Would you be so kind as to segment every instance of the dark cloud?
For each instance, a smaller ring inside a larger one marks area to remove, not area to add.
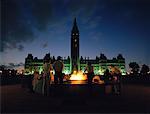
[[[1,0],[2,14],[2,19],[1,29],[2,27],[1,34],[1,38],[0,42],[1,46],[0,47],[0,51],[3,52],[8,49],[17,49],[20,51],[22,51],[24,47],[23,46],[22,44],[28,42],[32,42],[35,38],[34,33],[34,29],[37,29],[41,31],[45,29],[48,25],[48,21],[50,21],[51,13],[51,5],[49,1],[50,0],[43,0],[45,1],[39,0],[34,1],[28,0],[21,0],[23,1],[17,0]]]
[[[24,66],[24,63],[20,62],[21,63],[16,64],[18,63],[8,63],[8,65],[3,65],[1,66],[5,66],[5,68],[10,68],[10,69],[22,66]]]
[[[51,0],[43,0],[45,1],[41,0],[37,0],[35,1],[31,1],[31,6],[32,4],[31,8],[31,12],[36,22],[37,27],[39,30],[43,30],[43,29],[45,30],[48,24],[48,21],[49,23],[52,19],[52,5],[50,1]]]
[[[0,51],[3,52],[8,49],[10,50],[13,49],[17,49],[21,51],[24,49],[23,44],[29,42],[31,42],[36,38],[34,33],[34,29],[39,30],[37,31],[42,31],[46,30],[48,26],[52,26],[56,24],[57,26],[61,25],[57,23],[62,23],[66,18],[69,15],[73,16],[70,18],[72,18],[78,15],[82,15],[86,18],[91,16],[92,15],[95,8],[95,4],[97,3],[97,0],[92,1],[90,0],[73,0],[65,1],[57,0],[59,1],[49,0],[2,0],[2,26],[1,24],[2,28],[1,36],[2,36],[1,40],[1,44]]]
[[[99,26],[101,22],[105,22],[101,20],[104,20],[108,22],[108,24],[114,23],[116,20],[117,24],[120,20],[120,19],[125,20],[128,18],[128,20],[134,19],[135,21],[133,22],[139,23],[138,19],[139,20],[143,20],[143,22],[145,22],[143,29],[147,24],[150,18],[149,13],[149,4],[148,0],[143,0],[143,2],[140,0],[133,1],[131,0],[119,1],[121,0],[65,0],[1,0],[2,13],[1,16],[2,16],[1,21],[1,29],[2,27],[1,33],[0,48],[0,52],[3,52],[8,49],[10,50],[13,49],[17,49],[21,52],[24,48],[24,43],[29,43],[36,39],[37,32],[43,32],[49,28],[50,28],[49,34],[51,32],[55,33],[59,31],[57,28],[61,29],[60,31],[64,31],[62,27],[65,27],[63,23],[69,21],[66,19],[70,18],[70,20],[75,17],[79,18],[79,22],[89,29],[94,29]],[[43,48],[47,46],[46,45],[44,46],[43,44]]]
[[[48,43],[45,43],[41,46],[44,48],[46,48],[48,45]]]
[[[24,43],[28,41],[32,41],[33,39],[33,33],[31,29],[31,26],[27,26],[29,25],[23,19],[23,15],[21,11],[21,7],[18,0],[2,0],[2,5],[1,3],[2,9],[2,22],[1,29],[2,27],[1,34],[1,47],[0,51],[2,52],[6,50],[7,49],[16,49],[16,48],[20,50],[21,49],[23,49],[21,45],[18,44],[23,43]]]
[[[14,67],[16,65],[13,63],[9,63],[9,67]]]
[[[19,51],[23,51],[24,50],[24,46],[23,45],[19,45],[18,48]]]
[[[24,66],[24,63],[20,62],[19,65],[20,66]]]
[[[12,43],[12,44],[8,42],[7,42],[5,43],[4,43],[3,47],[4,45],[5,49],[9,49],[10,50],[15,49],[19,51],[23,51],[24,50],[24,46],[22,44],[18,44],[17,42]],[[4,50],[3,49],[3,51],[4,51]]]

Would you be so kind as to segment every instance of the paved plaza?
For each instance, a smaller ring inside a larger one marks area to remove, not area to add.
[[[92,89],[88,89],[86,85],[64,85],[67,87],[63,88],[60,86],[53,87],[52,92],[50,96],[43,96],[39,94],[31,93],[29,93],[27,89],[21,88],[21,85],[11,85],[1,86],[1,109],[2,113],[44,113],[53,112],[59,113],[63,112],[65,113],[69,112],[69,113],[73,112],[90,113],[95,112],[116,113],[114,112],[123,113],[150,113],[150,86],[138,85],[133,85],[129,84],[131,85],[123,85],[122,88],[122,93],[120,96],[116,95],[110,95],[102,93],[103,92],[104,92],[101,86],[100,87],[96,86]]]

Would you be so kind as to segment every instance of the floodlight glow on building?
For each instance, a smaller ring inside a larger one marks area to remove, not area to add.
[[[89,59],[88,57],[84,59],[82,58],[84,57],[80,56],[79,47],[80,46],[79,31],[77,24],[76,18],[75,17],[73,24],[73,26],[71,32],[71,52],[70,56],[67,57],[69,58],[62,59],[62,60],[64,64],[64,68],[63,73],[65,73],[67,75],[72,74],[75,69],[77,72],[80,71],[84,72],[85,68],[86,67],[88,62],[89,62],[93,65],[94,69],[95,76],[96,75],[104,75],[104,73],[106,70],[107,69],[111,70],[110,67],[112,66],[116,66],[118,68],[122,75],[126,75],[125,60],[120,53],[117,57],[118,58],[108,59],[107,58],[104,54],[100,54],[100,56],[97,56],[96,59]],[[48,55],[47,53],[43,59],[38,59],[37,57],[33,58],[32,54],[28,54],[27,58],[25,60],[25,74],[33,74],[35,70],[35,69],[39,71],[40,74],[43,70],[43,63],[44,59],[46,59],[53,64],[55,60],[54,58],[50,56],[50,53],[48,53]]]

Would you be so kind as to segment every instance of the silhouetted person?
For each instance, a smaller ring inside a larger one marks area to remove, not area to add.
[[[49,91],[50,81],[51,77],[50,79],[50,73],[51,65],[49,60],[44,60],[43,69],[44,69],[44,73],[42,74],[43,80],[43,85],[42,90],[43,92],[42,93],[47,96],[49,95]]]
[[[63,82],[63,74],[62,73],[64,65],[62,61],[61,62],[61,58],[59,55],[57,58],[57,61],[54,62],[53,67],[53,68],[55,72],[54,79],[54,83],[57,84],[58,84],[58,79],[59,81],[59,83],[62,84]]]
[[[109,84],[112,78],[112,77],[108,69],[106,69],[106,71],[104,73],[104,81],[106,85]]]
[[[94,76],[94,69],[92,65],[91,66],[91,62],[88,62],[87,68],[86,66],[84,73],[85,71],[89,72],[87,74],[88,81],[88,84],[92,84],[92,80]]]
[[[112,79],[112,75],[110,73],[108,69],[106,69],[105,73],[104,71],[104,76],[105,90],[106,95],[108,93],[112,93],[112,87],[111,83]]]
[[[34,76],[32,82],[33,87],[33,91],[36,92],[38,87],[38,83],[39,79],[38,81],[39,76],[39,72],[38,71],[34,71]]]
[[[114,79],[113,83],[114,81],[113,86],[113,92],[116,94],[121,94],[121,73],[116,74],[118,73],[114,73],[114,76],[113,81]]]
[[[36,89],[36,93],[42,94],[42,88],[43,84],[43,80],[42,76],[43,74],[42,71],[40,75],[39,73],[38,79],[37,88]]]

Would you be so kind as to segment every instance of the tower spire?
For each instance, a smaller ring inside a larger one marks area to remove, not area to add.
[[[79,68],[79,31],[77,25],[76,18],[74,18],[72,31],[71,32],[71,62],[72,66],[71,64],[72,70],[72,71],[76,69],[78,72]]]
[[[74,21],[72,30],[72,34],[74,31],[74,33],[78,33],[79,31],[77,25],[76,18],[75,16]]]
[[[76,16],[74,19],[74,25],[78,24],[77,23],[76,20]]]

